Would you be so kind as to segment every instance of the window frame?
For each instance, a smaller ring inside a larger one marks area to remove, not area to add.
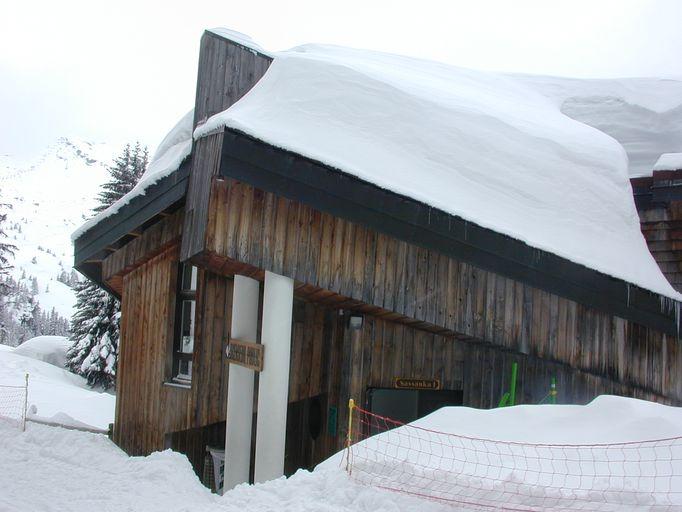
[[[192,381],[192,367],[197,318],[196,312],[197,292],[199,277],[199,269],[195,266],[189,263],[179,263],[177,269],[177,281],[175,293],[175,316],[171,357],[171,373],[170,378],[171,382],[184,385],[190,385]],[[185,325],[184,311],[186,303],[190,304],[191,351],[183,351],[183,332]],[[181,372],[182,361],[188,362],[188,373]],[[189,267],[189,287],[186,287],[186,271]]]

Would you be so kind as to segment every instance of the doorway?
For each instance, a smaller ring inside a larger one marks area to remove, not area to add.
[[[403,423],[407,423],[423,417],[443,407],[450,406],[463,406],[463,390],[426,390],[382,388],[369,388],[367,393],[368,409],[374,414],[390,418]]]

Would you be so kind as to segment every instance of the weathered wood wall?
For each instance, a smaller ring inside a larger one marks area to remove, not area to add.
[[[172,245],[179,243],[182,232],[184,209],[180,208],[175,212],[156,222],[134,239],[105,258],[102,263],[102,279],[121,295],[123,287],[123,275],[162,252]]]
[[[559,363],[676,401],[682,400],[682,350],[677,339],[508,278],[489,272],[313,209],[306,205],[267,193],[237,181],[215,179],[211,188],[210,209],[206,233],[206,250],[200,259],[218,272],[231,273],[235,268],[258,275],[259,269],[266,269],[295,279],[298,283],[297,292],[324,302],[358,309],[456,336],[493,344],[503,349]]]
[[[130,454],[145,454],[164,448],[166,435],[173,432],[185,431],[225,421],[228,372],[225,351],[232,310],[232,279],[204,271],[199,271],[192,384],[189,388],[170,385],[176,285],[179,251],[176,244],[123,275],[122,316],[117,383],[117,396],[114,441]],[[343,324],[336,311],[317,305],[296,300],[292,333],[291,373],[289,399],[292,403],[320,395],[338,401],[343,333]],[[194,457],[201,451],[188,441]],[[196,466],[200,461],[192,459]]]
[[[230,320],[233,281],[200,271],[197,298],[197,320],[193,366],[193,378],[191,387],[170,386],[176,285],[179,256],[177,245],[168,249],[125,275],[123,281],[121,336],[117,377],[117,396],[114,441],[130,454],[145,454],[164,447],[164,437],[167,433],[195,428],[225,420],[225,405],[227,378],[223,346]],[[222,307],[219,311],[214,308],[217,303]]]
[[[227,109],[251,89],[266,72],[272,60],[267,56],[241,46],[207,31],[202,37],[200,50],[194,116],[194,126],[204,122],[211,116]],[[213,135],[199,139],[194,144],[192,152],[192,166],[186,199],[186,212],[181,257],[184,260],[196,254],[203,240],[208,210],[207,198],[211,180],[217,171],[220,161],[219,156],[222,143],[222,131]]]
[[[678,291],[682,291],[682,201],[671,201],[670,203],[639,211],[641,229],[650,251],[667,279]]]

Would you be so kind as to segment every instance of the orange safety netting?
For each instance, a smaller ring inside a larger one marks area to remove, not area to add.
[[[354,407],[352,413],[350,440],[346,455],[346,466],[351,478],[362,484],[452,504],[466,510],[546,511],[682,511],[682,437],[610,444],[534,444],[483,439],[437,431],[403,423]]]

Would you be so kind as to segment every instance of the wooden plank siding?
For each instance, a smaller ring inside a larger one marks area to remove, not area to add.
[[[199,271],[198,282],[192,382],[190,388],[167,384],[171,379],[170,363],[173,343],[176,280],[179,260],[179,248],[176,244],[124,274],[123,280],[121,334],[117,380],[117,393],[114,441],[130,454],[145,454],[164,448],[165,436],[169,433],[193,429],[225,421],[228,373],[225,351],[232,311],[232,279],[203,270]],[[335,310],[296,299],[297,314],[292,326],[291,372],[289,402],[295,402],[321,395],[335,402],[339,401],[343,323]]]
[[[102,279],[120,294],[122,293],[123,275],[164,251],[170,246],[179,242],[182,233],[184,209],[180,209],[152,225],[139,236],[105,258],[102,263]]]
[[[211,116],[227,109],[251,89],[266,72],[272,60],[271,58],[209,32],[205,32],[201,40],[194,115],[194,127],[204,122]],[[209,204],[204,200],[208,195],[211,179],[219,170],[223,135],[221,131],[195,141],[192,150],[192,161],[185,207],[186,211],[184,233],[192,233],[192,236],[183,237],[181,256],[183,261],[197,253],[203,246],[204,231],[209,213]]]
[[[237,271],[260,277],[266,269],[297,280],[297,293],[330,306],[351,308],[430,329],[435,332],[493,344],[497,347],[569,366],[677,402],[682,399],[678,375],[682,369],[682,353],[678,340],[659,332],[585,306],[530,286],[385,235],[231,179],[213,179],[210,200],[212,212],[206,227],[206,250],[196,259],[216,271],[229,274]],[[627,360],[619,361],[623,353]]]
[[[117,373],[117,398],[114,441],[130,454],[145,454],[164,447],[164,436],[168,433],[200,427],[225,420],[227,377],[224,347],[230,320],[232,289],[232,280],[203,271],[199,273],[197,297],[197,314],[192,385],[188,388],[167,384],[171,381],[170,364],[173,344],[175,297],[179,252],[177,244],[124,275],[123,282],[121,339],[119,349],[119,369]]]

